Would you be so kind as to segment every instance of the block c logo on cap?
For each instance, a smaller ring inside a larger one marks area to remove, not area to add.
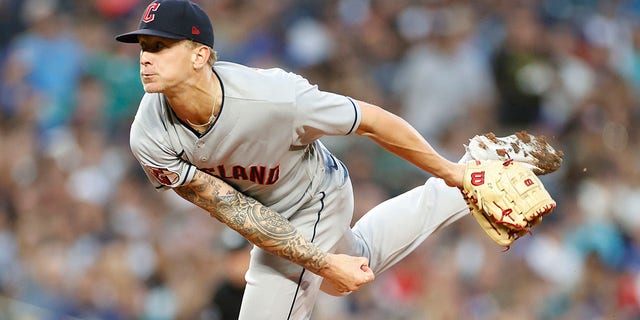
[[[144,13],[142,20],[143,22],[148,23],[154,20],[155,18],[155,14],[151,13],[157,11],[160,5],[160,3],[154,3],[156,2],[149,4]]]

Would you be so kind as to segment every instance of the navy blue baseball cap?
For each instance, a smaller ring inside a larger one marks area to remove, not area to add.
[[[141,18],[139,25],[138,30],[116,36],[115,40],[126,43],[138,43],[138,36],[142,35],[155,36],[172,39],[188,39],[212,47],[214,43],[214,37],[212,23],[205,11],[196,4],[190,1],[184,0],[155,0],[147,6]]]

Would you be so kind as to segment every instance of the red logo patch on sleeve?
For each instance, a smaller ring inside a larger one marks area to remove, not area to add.
[[[179,181],[180,177],[178,173],[171,171],[166,168],[158,168],[144,165],[144,170],[154,177],[155,177],[158,182],[164,185],[169,186],[173,185]]]

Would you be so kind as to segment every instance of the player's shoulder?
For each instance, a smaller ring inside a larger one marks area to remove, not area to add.
[[[136,114],[132,123],[132,130],[144,130],[146,131],[166,127],[167,117],[164,99],[163,95],[159,93],[145,93],[141,100]]]
[[[131,124],[129,140],[130,148],[135,155],[147,154],[148,156],[159,150],[164,150],[169,148],[171,139],[170,135],[172,125],[170,116],[167,109],[163,94],[157,93],[145,93],[142,98],[137,112]]]
[[[135,120],[148,118],[151,117],[157,117],[161,116],[164,104],[164,95],[160,93],[145,93],[141,99],[136,116]]]
[[[231,62],[219,61],[214,66],[214,70],[219,76],[223,84],[225,97],[243,99],[268,100],[291,100],[295,91],[293,84],[300,76],[280,68],[271,68],[267,69],[251,67]]]
[[[232,62],[224,61],[217,61],[214,66],[214,71],[220,74],[250,77],[290,77],[294,75],[293,73],[285,71],[284,69],[276,67],[270,68],[262,68],[252,67]]]

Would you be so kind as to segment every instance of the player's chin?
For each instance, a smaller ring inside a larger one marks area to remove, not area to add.
[[[144,83],[143,81],[143,88],[146,93],[158,93],[162,92],[162,87],[158,85],[155,83]]]

